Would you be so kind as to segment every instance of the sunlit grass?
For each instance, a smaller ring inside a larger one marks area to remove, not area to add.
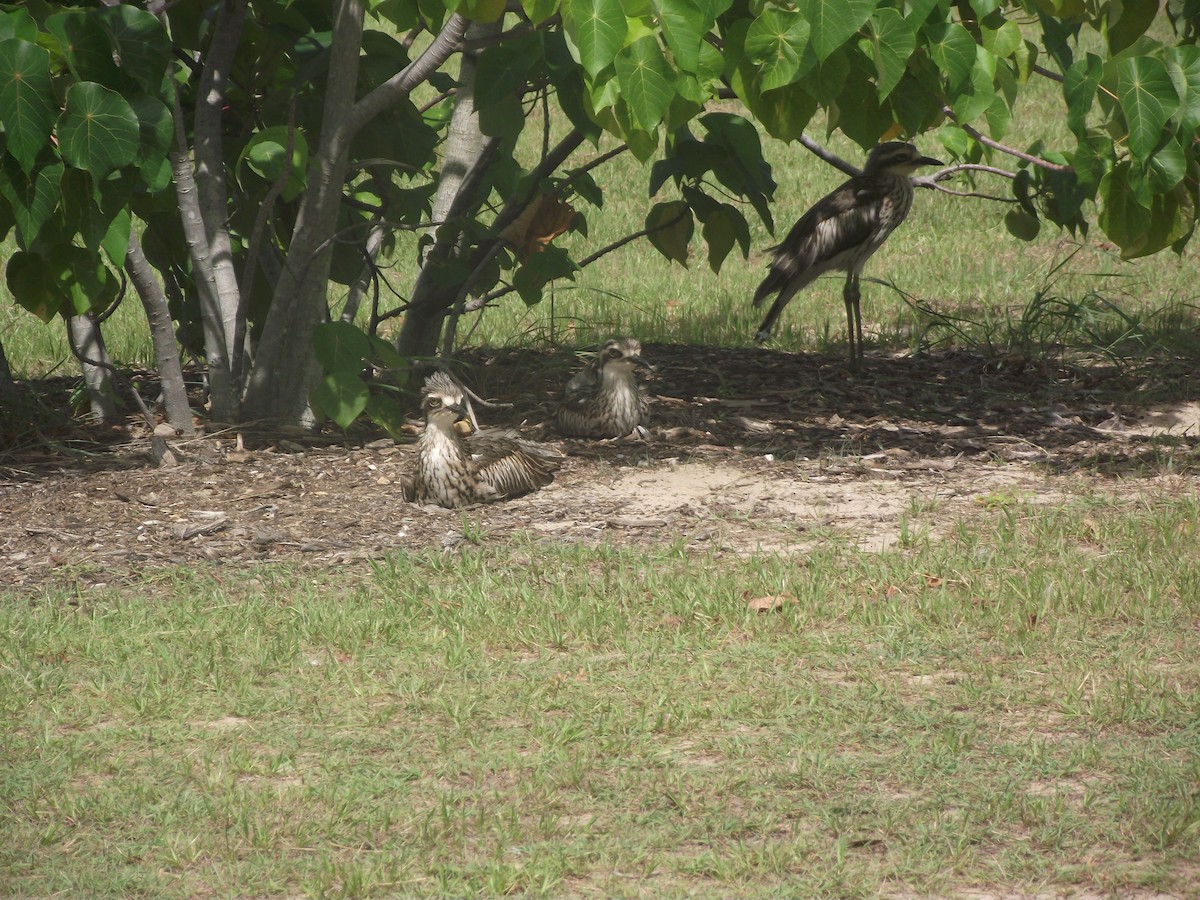
[[[869,555],[834,537],[806,556],[732,556],[572,547],[499,536],[456,553],[399,554],[361,571],[320,576],[273,566],[245,574],[170,569],[149,574],[142,589],[2,597],[0,667],[0,815],[5,892],[16,896],[395,895],[818,896],[890,893],[957,895],[970,888],[1188,891],[1200,842],[1197,739],[1200,669],[1185,637],[1200,624],[1196,498],[1115,501],[1086,494],[1054,511],[1011,498],[988,507],[944,540]],[[752,613],[748,598],[782,595],[780,610]]]

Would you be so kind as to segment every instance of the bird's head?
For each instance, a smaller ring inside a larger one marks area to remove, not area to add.
[[[597,359],[601,370],[611,370],[615,372],[631,372],[638,366],[651,367],[640,355],[641,351],[640,342],[632,338],[615,338],[609,340],[600,348]]]
[[[456,422],[467,418],[468,414],[464,404],[464,392],[447,373],[437,371],[428,376],[422,389],[421,407],[424,413],[427,424],[446,429],[452,428]]]
[[[933,165],[940,166],[945,165],[940,160],[922,155],[918,148],[908,142],[891,141],[876,145],[870,152],[864,170],[865,175],[885,173],[909,176],[922,166]]]

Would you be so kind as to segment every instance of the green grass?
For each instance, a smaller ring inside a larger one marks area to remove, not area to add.
[[[1083,494],[1060,510],[1000,502],[938,543],[919,539],[907,549],[869,555],[833,539],[805,558],[695,556],[670,548],[641,552],[542,544],[516,535],[454,553],[395,556],[361,573],[312,574],[275,566],[248,573],[176,569],[150,573],[140,589],[90,594],[7,595],[0,606],[0,755],[0,880],[13,896],[467,896],[858,896],[882,893],[956,895],[974,887],[1014,891],[1190,891],[1200,851],[1200,669],[1190,637],[1200,625],[1199,507],[1194,497],[1123,502]],[[746,599],[779,593],[788,599],[776,612],[750,613]]]

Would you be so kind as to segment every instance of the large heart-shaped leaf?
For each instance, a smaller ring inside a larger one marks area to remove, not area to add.
[[[676,65],[683,71],[695,73],[700,72],[700,51],[703,35],[713,27],[714,22],[708,4],[699,4],[691,0],[655,0],[655,4],[664,37],[675,59]]]
[[[652,244],[665,258],[678,262],[686,267],[690,240],[694,232],[694,221],[691,209],[684,201],[674,201],[656,204],[647,215],[645,226]]]
[[[13,177],[13,163],[8,163],[0,180],[0,192],[9,203],[16,225],[18,239],[23,247],[28,248],[38,239],[44,226],[49,221],[60,201],[61,195],[61,184],[64,168],[61,163],[56,162],[41,167],[26,178]]]
[[[627,30],[625,13],[619,0],[571,0],[567,22],[567,31],[578,51],[581,63],[590,76],[594,77],[612,62],[623,45]]]
[[[156,94],[161,91],[171,57],[171,44],[163,25],[156,16],[131,4],[120,4],[103,8],[96,13],[116,48],[114,58],[119,68],[138,82],[147,93]]]
[[[10,39],[0,42],[0,119],[4,124],[7,151],[16,159],[27,175],[32,169],[38,155],[45,147],[51,133],[56,112],[47,51],[25,40]]]
[[[957,87],[970,73],[976,62],[976,43],[966,28],[957,23],[941,23],[927,26],[924,30],[928,40],[929,53],[938,69],[945,75],[951,88]]]
[[[906,69],[908,60],[915,48],[916,40],[912,29],[900,13],[893,9],[886,8],[877,10],[870,20],[871,26],[870,42],[877,75],[877,83],[880,99],[885,99],[900,81]]]
[[[1129,129],[1128,147],[1137,159],[1144,161],[1150,156],[1161,141],[1163,127],[1178,107],[1179,101],[1174,85],[1163,62],[1156,58],[1140,56],[1121,60],[1117,63],[1118,81],[1117,89],[1119,102]]]
[[[819,60],[823,61],[846,42],[862,28],[876,8],[876,0],[806,0],[800,7],[811,27],[810,40]]]
[[[329,373],[313,388],[310,399],[315,408],[332,420],[343,430],[348,429],[366,406],[370,395],[368,387],[355,373],[340,370]]]
[[[312,342],[315,355],[318,361],[327,372],[348,372],[356,374],[362,370],[364,361],[371,353],[371,345],[367,335],[353,324],[338,321],[314,325],[312,336]]]
[[[663,55],[656,38],[652,36],[646,36],[635,41],[619,53],[616,58],[616,69],[622,97],[629,108],[634,124],[644,131],[651,132],[657,127],[674,96],[674,73]]]
[[[799,76],[810,33],[810,24],[797,13],[767,8],[751,25],[746,35],[745,52],[753,62],[760,64],[761,68],[760,90],[767,91],[787,85]]]
[[[58,134],[62,156],[71,165],[91,172],[99,179],[135,160],[139,149],[140,122],[129,103],[121,95],[98,84],[86,82],[71,85],[67,92],[65,108],[58,122]]]

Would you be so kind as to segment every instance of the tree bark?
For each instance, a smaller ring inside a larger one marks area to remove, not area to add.
[[[71,316],[67,321],[68,339],[74,353],[80,361],[89,400],[92,419],[98,424],[110,424],[119,420],[121,412],[112,383],[110,372],[112,364],[107,352],[99,326],[93,314]]]
[[[438,260],[453,256],[461,251],[461,230],[454,221],[455,215],[474,205],[480,180],[478,176],[488,142],[480,129],[474,98],[478,51],[463,53],[454,101],[455,105],[444,146],[443,163],[431,211],[432,224],[427,232],[435,239],[423,256],[423,266],[416,280],[395,345],[400,354],[407,357],[434,356],[446,315],[460,292],[454,286],[436,285],[434,275]],[[500,34],[502,27],[502,20],[491,23],[473,22],[466,31],[464,41],[474,41]]]
[[[245,346],[238,346],[237,336],[246,332],[238,327],[240,292],[228,227],[229,203],[222,133],[222,113],[230,73],[235,63],[245,18],[247,0],[223,0],[200,79],[194,121],[195,146],[194,157],[198,200],[210,254],[213,283],[216,289],[217,309],[232,372],[243,371],[245,367],[234,362],[235,356],[244,356]],[[234,392],[240,392],[240,385],[233,384]]]
[[[177,431],[188,436],[194,435],[191,410],[188,401],[177,344],[165,294],[144,254],[137,233],[131,233],[124,266],[142,302],[150,328],[167,420]]]
[[[460,46],[467,21],[455,13],[418,59],[356,103],[352,99],[356,81],[364,15],[362,0],[340,0],[336,6],[326,100],[318,152],[313,162],[287,256],[255,355],[242,410],[243,419],[296,427],[311,427],[315,424],[308,402],[308,393],[321,373],[310,345],[313,327],[328,314],[327,291],[332,244],[348,163],[349,142],[365,124],[425,81]]]
[[[353,323],[356,317],[367,288],[374,281],[376,270],[376,262],[387,231],[381,223],[376,222],[371,228],[365,243],[366,259],[361,273],[350,286],[346,303],[340,317],[342,322]]]
[[[17,395],[17,390],[2,342],[0,342],[0,408],[11,408],[15,406]]]

